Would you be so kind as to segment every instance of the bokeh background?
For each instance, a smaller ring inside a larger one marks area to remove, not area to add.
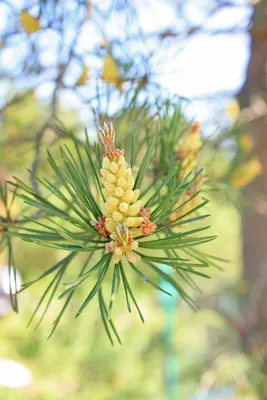
[[[194,312],[178,297],[169,302],[133,277],[133,285],[147,323],[143,326],[135,313],[128,314],[120,294],[114,315],[124,344],[112,347],[108,341],[95,303],[76,321],[73,317],[79,303],[79,297],[74,301],[55,335],[47,342],[51,324],[57,314],[57,302],[51,307],[38,330],[26,327],[45,283],[21,293],[18,316],[9,309],[5,270],[8,255],[4,250],[0,256],[0,400],[17,400],[154,399],[205,400],[211,399],[254,400],[267,398],[266,300],[267,212],[266,193],[267,149],[266,116],[267,0],[157,0],[108,0],[98,1],[76,0],[0,0],[0,181],[17,176],[30,180],[26,170],[30,168],[42,176],[50,174],[46,161],[45,149],[69,142],[67,131],[55,130],[53,123],[60,121],[82,141],[84,126],[94,140],[101,120],[119,120],[121,131],[129,129],[138,121],[141,127],[144,108],[152,114],[156,105],[169,101],[183,105],[184,119],[201,121],[203,138],[212,144],[210,149],[201,155],[210,175],[221,177],[219,171],[237,161],[241,151],[240,132],[247,138],[247,148],[263,167],[261,175],[254,180],[255,170],[241,169],[242,182],[234,185],[218,178],[220,189],[208,194],[211,231],[219,238],[205,249],[229,261],[210,272],[211,280],[195,279],[203,292],[194,295],[200,311]],[[62,257],[61,252],[14,241],[14,256],[22,281],[29,281]],[[13,210],[16,217],[24,212],[19,203]]]

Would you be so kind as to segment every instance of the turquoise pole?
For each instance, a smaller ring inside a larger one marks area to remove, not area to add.
[[[164,316],[163,327],[163,337],[164,359],[163,365],[164,375],[164,386],[165,396],[166,400],[178,400],[179,382],[179,361],[176,353],[174,344],[173,339],[173,335],[175,331],[177,309],[179,301],[179,294],[174,289],[169,282],[162,280],[161,283],[161,287],[165,290],[172,294],[172,297],[165,294],[160,291],[158,295],[159,302],[162,308]],[[166,272],[170,271],[170,267],[162,264],[157,264],[157,266]]]

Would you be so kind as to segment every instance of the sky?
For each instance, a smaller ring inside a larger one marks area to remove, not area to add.
[[[244,80],[244,71],[249,53],[249,45],[247,36],[243,34],[218,34],[213,36],[204,33],[198,35],[187,41],[185,48],[175,55],[176,42],[163,54],[159,55],[159,57],[171,59],[160,78],[163,85],[170,91],[174,93],[178,93],[186,97],[197,97],[204,94],[211,94],[215,92],[236,92]],[[173,25],[173,11],[172,7],[169,3],[162,1],[153,6],[151,1],[149,8],[143,10],[141,14],[141,23],[149,32],[160,28],[163,30]],[[244,26],[251,13],[251,9],[247,6],[247,2],[243,2],[244,7],[230,8],[226,8],[221,11],[216,13],[205,25],[206,30],[210,29],[227,29],[237,26]],[[204,1],[190,1],[186,13],[192,26],[200,24],[205,20],[205,13],[203,9]]]
[[[242,33],[220,34],[211,35],[205,31],[187,39],[181,38],[180,40],[166,39],[160,47],[154,39],[148,40],[142,51],[155,51],[151,62],[154,73],[154,81],[171,94],[176,94],[193,100],[190,110],[199,119],[203,121],[210,117],[213,102],[225,104],[227,95],[234,95],[243,84],[249,53],[249,39],[247,35]],[[251,14],[251,8],[246,0],[236,0],[237,7],[228,7],[215,13],[207,20],[207,15],[212,9],[213,4],[212,0],[188,0],[183,7],[183,18],[178,18],[174,11],[174,2],[167,0],[133,0],[138,10],[137,20],[144,33],[149,35],[155,32],[161,32],[170,28],[178,31],[186,25],[195,26],[207,21],[205,25],[205,30],[219,30],[245,26]],[[101,67],[101,61],[90,54],[94,48],[102,39],[101,29],[89,21],[84,26],[77,44],[78,51],[84,55],[84,62],[90,65],[92,77]],[[57,56],[58,36],[53,32],[49,30],[40,35],[39,44],[41,50],[41,60],[48,70],[57,62]],[[9,48],[0,59],[0,65],[5,68],[15,68],[19,61],[27,51],[25,43],[19,38],[14,50]],[[104,30],[108,37],[122,37],[125,29],[124,22],[120,16],[115,15],[112,19],[105,22]],[[70,89],[62,97],[62,106],[68,108],[75,107],[80,110],[81,118],[86,122],[88,111],[87,106],[81,106]],[[0,34],[11,23],[5,4],[0,0]],[[72,85],[79,75],[81,66],[74,62],[70,65],[66,79],[66,83]],[[42,99],[46,99],[54,88],[49,78],[45,83],[39,86],[37,94]],[[14,5],[18,9],[24,6],[25,0],[10,0],[9,3]],[[98,3],[103,9],[110,4],[110,0],[103,0]],[[133,44],[129,52],[140,49],[140,43]],[[203,97],[212,98],[214,94],[218,94],[216,100],[203,101]],[[68,28],[66,36],[71,40],[72,31]],[[84,89],[85,95],[93,90],[89,87]],[[0,84],[1,92],[5,92],[5,87]],[[71,8],[71,0],[66,5]]]

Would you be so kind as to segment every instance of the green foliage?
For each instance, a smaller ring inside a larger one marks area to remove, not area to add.
[[[136,139],[139,150],[143,148],[145,152],[136,176],[135,188],[145,187],[143,201],[151,210],[151,221],[157,224],[158,228],[149,238],[142,236],[138,237],[139,249],[137,253],[141,258],[140,267],[124,261],[118,266],[112,267],[111,256],[105,253],[105,245],[110,240],[102,237],[90,222],[102,216],[104,198],[100,182],[99,169],[96,162],[99,158],[98,145],[91,147],[88,136],[83,144],[72,136],[72,147],[65,145],[60,147],[57,158],[48,151],[48,161],[54,174],[53,180],[32,175],[38,185],[38,192],[19,178],[15,178],[16,182],[9,182],[15,189],[15,193],[27,206],[23,224],[11,224],[8,229],[11,235],[25,241],[51,248],[68,251],[68,255],[52,266],[38,278],[25,284],[22,290],[47,277],[51,279],[35,310],[30,322],[34,319],[41,306],[46,304],[37,326],[43,319],[63,282],[66,272],[76,261],[77,253],[87,253],[88,257],[80,272],[71,282],[65,283],[65,290],[61,291],[60,297],[66,299],[61,311],[55,321],[51,334],[54,332],[78,287],[93,276],[98,275],[95,284],[76,313],[77,318],[94,298],[98,298],[100,312],[107,334],[113,344],[110,331],[120,340],[111,319],[113,304],[122,282],[128,309],[131,312],[130,298],[143,321],[143,317],[127,277],[129,266],[144,281],[161,291],[166,292],[154,282],[143,272],[144,268],[150,270],[166,280],[177,289],[181,297],[192,306],[192,300],[182,286],[158,268],[156,264],[163,263],[178,273],[179,279],[193,287],[192,274],[202,277],[210,277],[198,269],[210,266],[209,258],[203,258],[197,247],[212,240],[217,236],[196,236],[210,227],[200,225],[191,230],[191,225],[207,218],[209,214],[194,216],[209,202],[205,200],[177,218],[170,220],[171,215],[189,203],[199,192],[183,201],[183,196],[194,184],[202,171],[192,172],[181,178],[181,161],[175,162],[173,142],[177,141],[176,131],[180,137],[180,131],[175,125],[181,121],[181,112],[180,107],[170,118],[167,108],[166,116],[155,118],[155,129],[151,131],[151,140],[145,140],[137,134],[132,142],[133,146],[130,159],[138,162],[134,145]],[[102,287],[104,279],[112,272],[111,295],[108,307],[105,301]],[[158,166],[168,159],[173,161],[157,175]],[[177,232],[177,228],[186,224],[190,227]],[[151,180],[150,173],[154,168],[154,176]],[[161,159],[164,152],[166,160]],[[162,141],[162,137],[171,139]],[[163,129],[160,135],[158,129]],[[92,264],[92,255],[95,260]]]
[[[135,400],[150,398],[161,400],[165,396],[162,377],[166,350],[162,338],[162,331],[164,327],[164,315],[153,291],[131,270],[127,270],[127,277],[146,322],[144,326],[138,320],[139,316],[135,312],[135,306],[130,297],[132,314],[128,314],[122,281],[112,312],[113,318],[117,323],[123,346],[110,346],[99,317],[97,299],[92,302],[87,313],[82,313],[76,324],[73,320],[82,300],[89,294],[87,284],[80,286],[79,291],[66,308],[55,335],[48,342],[46,339],[52,323],[68,297],[53,302],[39,329],[35,332],[25,327],[33,308],[48,284],[47,279],[43,279],[19,294],[20,306],[19,314],[10,313],[0,321],[1,336],[0,338],[1,356],[17,360],[32,370],[34,380],[28,387],[17,389],[0,388],[0,398],[14,400],[52,400],[56,398],[67,400],[84,400],[92,397],[98,399],[122,400],[128,398]],[[180,303],[175,307],[174,350],[179,357],[180,373],[180,386],[179,399],[186,400],[196,392],[202,375],[210,368],[215,369],[211,363],[215,354],[222,352],[229,355],[221,369],[229,370],[229,382],[233,383],[238,375],[231,368],[232,363],[239,355],[229,345],[235,346],[236,336],[216,313],[205,310],[193,314],[185,304]],[[214,267],[209,269],[212,279],[195,279],[204,293],[194,292],[198,303],[203,296],[210,296],[226,285],[237,281],[240,271],[239,217],[235,208],[210,202],[209,212],[211,213],[212,233],[220,231],[220,239],[203,246],[202,252],[212,252],[220,258],[226,255],[231,261],[225,265],[223,273]],[[61,250],[49,249],[23,241],[14,240],[16,263],[26,281],[30,281],[43,272],[47,265],[53,263],[53,257],[62,258]],[[72,270],[66,271],[67,284],[84,265],[88,257],[84,252],[74,260]],[[165,272],[166,278],[171,279],[177,284],[180,292],[185,284],[176,273],[171,275]],[[102,291],[109,295],[111,291],[111,277],[104,282]],[[152,266],[149,271],[152,279],[157,282]],[[147,271],[147,267],[142,263],[142,270]],[[39,319],[42,312],[38,312]]]

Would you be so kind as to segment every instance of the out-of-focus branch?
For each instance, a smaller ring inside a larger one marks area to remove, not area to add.
[[[62,85],[62,79],[65,73],[67,67],[75,55],[74,49],[78,39],[80,31],[83,25],[86,20],[86,17],[81,23],[79,30],[77,34],[71,44],[69,53],[68,58],[65,64],[61,66],[59,75],[56,79],[55,86],[52,97],[51,106],[51,110],[48,118],[36,135],[35,152],[35,156],[32,165],[32,170],[31,179],[32,185],[34,189],[37,193],[40,193],[39,186],[35,177],[40,161],[40,152],[42,139],[46,129],[50,126],[54,126],[51,124],[56,116],[57,110],[57,104],[58,92]]]
[[[5,140],[1,142],[0,141],[0,146],[17,145],[35,141],[35,138],[33,137],[15,137],[17,138],[12,138]]]
[[[38,183],[37,182],[35,177],[40,161],[40,152],[42,139],[46,129],[49,127],[53,120],[56,114],[57,89],[58,87],[57,85],[53,93],[52,101],[51,106],[51,110],[48,118],[36,135],[35,150],[35,156],[32,165],[32,170],[31,179],[32,185],[35,191],[38,193],[40,192]]]
[[[0,109],[0,114],[2,114],[6,111],[11,107],[19,103],[26,98],[31,95],[32,95],[32,89],[31,89],[29,90],[28,90],[22,94],[14,97],[8,102]]]
[[[13,218],[7,218],[0,216],[0,223],[4,224],[8,224],[9,226],[23,224],[27,222],[28,222],[28,220],[24,218],[17,218],[11,219]],[[37,220],[43,217],[44,215],[44,213],[42,212],[38,212],[31,216],[31,220]],[[4,226],[0,226],[0,228],[2,227],[5,231],[5,226],[3,225]],[[1,232],[1,228],[0,230]]]

